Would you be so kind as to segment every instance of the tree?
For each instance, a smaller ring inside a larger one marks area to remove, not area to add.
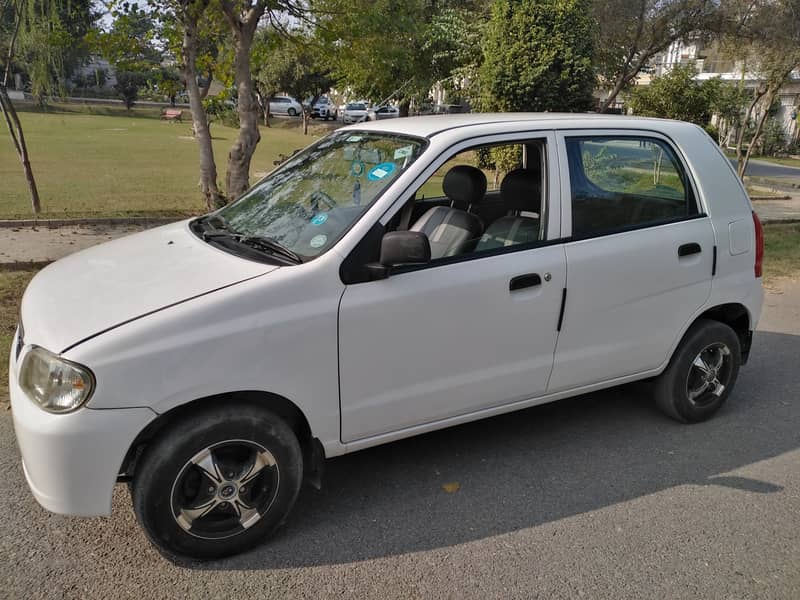
[[[146,83],[146,77],[144,73],[133,71],[118,71],[116,74],[116,81],[114,88],[118,93],[124,102],[126,109],[130,110],[134,105],[138,97],[139,89]]]
[[[708,124],[718,97],[721,83],[718,78],[700,82],[695,79],[697,72],[693,65],[675,66],[664,75],[653,79],[649,85],[634,88],[631,98],[630,105],[634,112],[640,115],[681,120],[704,126]]]
[[[737,167],[738,174],[743,177],[750,159],[761,137],[772,107],[780,90],[788,81],[791,74],[800,67],[800,0],[731,0],[724,5],[724,34],[727,39],[727,46],[734,49],[733,53],[742,63],[743,79],[748,73],[759,81],[746,108],[736,139]],[[748,131],[751,122],[754,126]]]
[[[69,4],[61,0],[9,0],[0,5],[0,42],[2,49],[0,68],[0,107],[13,144],[21,163],[30,192],[32,209],[36,215],[41,211],[41,203],[22,126],[7,90],[14,67],[19,58],[18,51],[22,52],[34,92],[42,96],[64,82],[64,54],[71,45],[68,41],[83,33],[78,30],[73,34],[64,26],[73,23],[86,23],[92,18],[87,3],[76,2],[75,10],[82,6],[87,12],[86,18],[78,18],[77,14],[72,15],[72,21],[60,17],[65,14],[69,15],[72,9]]]
[[[406,116],[411,98],[426,97],[433,84],[438,81],[463,78],[468,73],[455,71],[477,66],[480,60],[480,37],[486,2],[477,0],[458,2],[451,0],[408,0],[400,4],[394,0],[318,0],[312,5],[319,16],[315,33],[326,48],[324,52],[339,87],[348,89],[355,95],[381,102],[392,99],[400,103],[401,115]]]
[[[600,112],[608,111],[621,91],[627,88],[656,55],[666,50],[673,42],[686,39],[689,35],[704,31],[714,25],[717,2],[710,0],[595,0],[593,6],[598,32],[598,40],[595,65],[601,86],[609,90],[609,94],[600,106]]]
[[[313,106],[320,97],[329,90],[334,83],[330,68],[321,64],[321,52],[312,45],[312,40],[307,38],[283,39],[281,44],[273,49],[268,55],[266,60],[254,74],[258,86],[273,93],[283,91],[300,100],[311,99],[303,108],[303,132],[307,135],[308,127],[308,119]]]
[[[592,93],[595,80],[592,62],[594,35],[589,0],[496,0],[493,4],[484,44],[484,61],[480,71],[481,109],[500,111],[586,111],[593,107]]]
[[[98,31],[92,37],[93,46],[117,71],[138,72],[148,72],[160,63],[162,54],[156,45],[158,33],[154,13],[128,1],[111,5],[111,13],[113,20],[107,31]]]

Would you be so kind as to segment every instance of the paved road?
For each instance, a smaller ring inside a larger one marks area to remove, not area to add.
[[[582,397],[412,439],[329,461],[325,490],[305,490],[289,522],[271,543],[246,555],[210,564],[172,564],[150,547],[134,523],[125,489],[117,491],[114,517],[82,520],[50,515],[36,505],[23,482],[8,411],[0,414],[0,597],[15,598],[507,598],[800,598],[800,387],[797,358],[800,354],[800,283],[770,294],[751,360],[726,408],[711,422],[685,427],[661,417],[648,401],[645,389],[635,386]],[[460,482],[460,490],[450,495],[441,488],[447,482]]]
[[[800,180],[800,168],[785,166],[761,160],[751,159],[748,163],[747,169],[745,174],[751,176],[769,178],[790,178]],[[737,159],[730,159],[735,168],[737,164]]]

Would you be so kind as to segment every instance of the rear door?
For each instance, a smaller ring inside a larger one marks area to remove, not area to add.
[[[562,132],[558,137],[561,163],[569,168],[562,171],[562,221],[568,272],[563,320],[548,392],[557,392],[653,370],[665,362],[676,335],[710,296],[715,240],[710,218],[704,212],[680,154],[668,139],[652,132],[593,132]]]

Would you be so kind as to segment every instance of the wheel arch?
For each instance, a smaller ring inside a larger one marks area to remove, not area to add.
[[[745,364],[748,358],[752,339],[752,320],[749,309],[743,304],[736,302],[724,303],[707,309],[696,317],[689,325],[687,332],[700,319],[714,320],[727,325],[733,329],[739,339],[741,348],[741,364]],[[685,331],[681,339],[686,335]]]
[[[325,457],[323,446],[313,435],[307,418],[297,405],[287,398],[273,393],[256,390],[242,390],[213,395],[196,399],[177,406],[162,414],[152,421],[137,435],[127,452],[121,466],[119,480],[126,481],[133,477],[138,460],[149,443],[165,432],[175,423],[186,418],[199,409],[235,405],[253,406],[273,413],[287,423],[297,436],[303,454],[304,472],[304,480],[319,489],[321,485],[322,470]]]

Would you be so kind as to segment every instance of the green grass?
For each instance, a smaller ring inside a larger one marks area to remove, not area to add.
[[[773,279],[781,277],[796,277],[800,269],[800,223],[765,223],[764,228],[765,245],[764,268],[764,275],[766,279]]]
[[[17,324],[20,299],[25,288],[36,271],[14,271],[10,272],[0,271],[0,397],[5,396],[4,392],[7,388],[9,355],[10,348]]]
[[[89,216],[175,216],[204,212],[204,206],[198,189],[199,173],[197,146],[191,137],[188,113],[183,123],[161,122],[158,108],[136,108],[129,114],[121,107],[105,106],[61,105],[45,111],[25,110],[20,113],[42,202],[42,218]],[[21,167],[6,129],[2,127],[0,134],[0,218],[28,218],[32,216],[27,188]],[[280,120],[273,127],[260,129],[262,137],[252,161],[251,174],[253,180],[274,168],[273,161],[313,142],[319,135],[304,136],[296,123]],[[228,152],[237,134],[237,130],[213,123],[212,134],[219,181],[223,185]]]

